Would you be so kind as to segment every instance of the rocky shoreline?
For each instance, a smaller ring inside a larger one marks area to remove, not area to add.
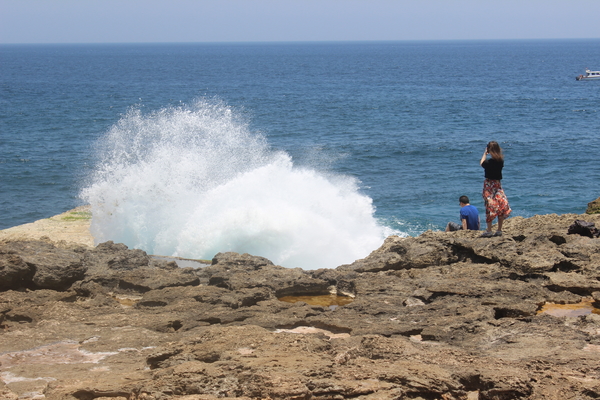
[[[0,399],[205,399],[228,398],[265,399],[469,399],[600,399],[600,239],[567,232],[576,219],[600,224],[600,214],[570,214],[508,219],[502,237],[480,238],[478,232],[427,232],[417,237],[392,237],[366,258],[337,268],[308,271],[279,267],[262,257],[245,254],[219,253],[203,268],[185,268],[109,241],[97,246],[21,236],[0,236]],[[296,303],[278,300],[285,296],[309,296]],[[332,301],[312,306],[310,298],[324,297]],[[336,303],[342,296],[346,304]]]

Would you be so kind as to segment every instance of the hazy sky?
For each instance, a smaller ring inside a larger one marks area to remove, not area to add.
[[[485,39],[592,38],[600,38],[600,0],[152,0],[0,0],[0,43],[84,43],[107,42],[196,42],[297,41],[394,40]]]

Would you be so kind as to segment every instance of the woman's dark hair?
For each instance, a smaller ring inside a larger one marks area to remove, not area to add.
[[[499,145],[496,141],[490,141],[487,146],[488,153],[490,154],[493,159],[499,161],[503,161],[503,155],[502,150]]]

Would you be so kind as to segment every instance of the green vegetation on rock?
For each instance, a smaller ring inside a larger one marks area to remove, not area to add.
[[[84,212],[72,212],[65,216],[61,218],[61,220],[66,221],[88,220],[89,220],[93,217],[92,216],[91,212],[87,211],[82,211]]]

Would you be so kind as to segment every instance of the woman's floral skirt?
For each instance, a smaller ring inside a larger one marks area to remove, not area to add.
[[[501,186],[500,180],[485,179],[483,190],[483,198],[485,203],[486,213],[486,222],[492,222],[497,217],[502,217],[507,218],[512,211],[510,207],[506,196]]]

